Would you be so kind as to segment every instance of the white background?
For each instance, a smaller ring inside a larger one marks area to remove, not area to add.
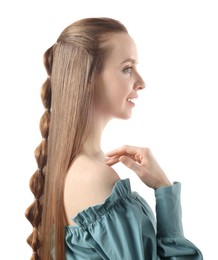
[[[1,208],[0,223],[1,254],[6,259],[30,259],[31,249],[26,243],[26,238],[31,232],[31,226],[24,216],[25,209],[34,200],[28,186],[29,180],[36,168],[33,152],[41,140],[38,126],[43,110],[39,94],[40,88],[46,77],[42,61],[43,52],[54,43],[61,32],[66,26],[80,18],[98,16],[107,16],[118,19],[127,26],[138,47],[140,68],[141,73],[147,85],[137,102],[132,118],[128,121],[114,121],[104,130],[103,147],[107,151],[126,144],[150,147],[157,159],[172,181],[180,181],[182,186],[183,223],[186,237],[201,249],[206,260],[216,259],[217,235],[218,231],[217,218],[217,184],[218,160],[217,156],[218,138],[218,126],[217,122],[218,108],[217,92],[218,82],[218,8],[215,1],[172,0],[116,1],[97,1],[43,0],[37,1],[1,1],[0,12],[0,89],[0,105],[1,131],[0,153],[1,173],[0,202]],[[116,166],[122,178],[131,177],[133,189],[139,191],[154,208],[154,200],[153,191],[142,185],[133,173],[120,166]]]

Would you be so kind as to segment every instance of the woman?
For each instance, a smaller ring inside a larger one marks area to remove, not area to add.
[[[27,241],[33,249],[33,259],[90,259],[132,260],[153,259],[202,259],[201,252],[191,243],[184,238],[181,220],[180,195],[180,184],[176,183],[172,185],[150,151],[146,148],[125,146],[105,155],[101,148],[101,134],[106,124],[113,118],[127,119],[131,117],[134,101],[138,96],[139,91],[145,87],[144,82],[137,70],[137,50],[134,42],[123,25],[116,20],[105,18],[90,18],[77,21],[63,31],[55,44],[45,52],[44,63],[48,74],[48,78],[42,87],[41,97],[46,110],[40,121],[40,127],[43,139],[35,153],[38,169],[32,177],[30,183],[30,187],[36,198],[34,202],[27,210],[26,215],[34,227],[33,231]],[[120,180],[119,175],[110,167],[119,161],[134,171],[145,184],[155,190],[157,223],[148,205],[138,194],[131,191],[129,179]]]

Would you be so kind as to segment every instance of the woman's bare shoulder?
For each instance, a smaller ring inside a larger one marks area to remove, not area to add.
[[[117,173],[110,167],[103,163],[93,159],[85,155],[82,155],[77,157],[77,158],[71,166],[65,181],[64,198],[65,209],[68,221],[68,222],[79,212],[84,209],[104,202],[105,199],[111,194],[114,184],[120,179]]]
[[[113,168],[109,166],[105,163],[92,158],[86,155],[79,155],[73,163],[69,170],[68,175],[69,175],[79,180],[82,178],[82,180],[86,179],[90,181],[91,181],[96,178],[100,181],[106,182],[110,182],[117,181],[119,178],[118,174],[117,174]]]

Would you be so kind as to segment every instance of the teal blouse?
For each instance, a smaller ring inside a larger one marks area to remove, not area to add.
[[[102,204],[90,207],[80,213],[73,219],[77,226],[69,226],[65,227],[65,236],[66,260],[98,260],[102,259],[107,260],[158,260],[162,259],[175,260],[201,260],[203,257],[199,249],[184,237],[181,216],[180,193],[181,187],[180,183],[175,183],[171,186],[158,188],[155,192],[156,202],[156,220],[151,209],[145,200],[137,193],[131,191],[129,178],[116,182],[111,194]]]

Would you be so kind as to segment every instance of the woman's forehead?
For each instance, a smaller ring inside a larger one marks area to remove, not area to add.
[[[108,55],[108,61],[116,61],[120,63],[128,62],[137,63],[137,51],[136,46],[132,38],[126,33],[116,33],[110,36],[112,37],[106,42],[110,45],[110,55]]]

